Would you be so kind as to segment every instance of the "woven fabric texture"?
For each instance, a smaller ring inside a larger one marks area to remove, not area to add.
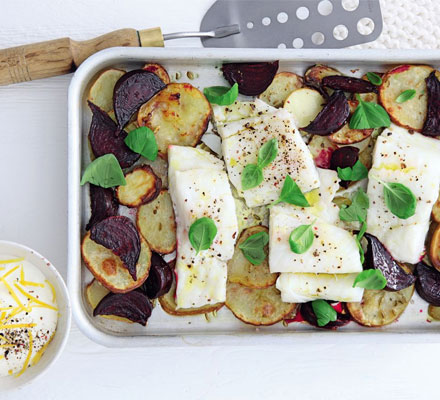
[[[384,24],[383,30],[381,35],[376,41],[357,46],[353,46],[353,48],[395,48],[408,49],[415,48],[436,49],[440,49],[440,0],[381,0],[381,6]]]

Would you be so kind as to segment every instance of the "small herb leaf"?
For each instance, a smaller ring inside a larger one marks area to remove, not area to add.
[[[404,185],[399,183],[390,183],[382,182],[384,186],[384,196],[385,202],[389,210],[396,216],[401,219],[407,219],[414,215],[415,213],[417,202],[416,197],[410,189]]]
[[[289,243],[291,251],[297,254],[302,254],[309,250],[313,243],[314,238],[313,227],[312,229],[313,224],[308,225],[301,225],[294,229],[291,234],[289,238]]]
[[[228,87],[218,86],[208,87],[203,90],[205,96],[211,104],[223,105],[225,106],[230,105],[235,102],[238,96],[238,84],[234,83],[233,87]]]
[[[373,290],[380,290],[384,289],[387,284],[387,280],[386,279],[380,270],[376,269],[369,269],[365,270],[358,274],[353,284],[353,287],[358,287]]]
[[[356,95],[359,103],[349,122],[349,127],[352,129],[370,129],[384,127],[389,127],[391,123],[390,118],[388,114],[383,107],[378,104],[370,102],[363,102],[359,95]]]
[[[203,217],[196,220],[191,226],[188,235],[191,245],[195,248],[197,255],[201,250],[205,250],[209,249],[217,233],[217,228],[213,220],[207,217]]]
[[[400,104],[401,103],[403,103],[415,97],[416,93],[416,90],[412,89],[411,89],[403,91],[398,97],[397,97],[395,101]]]
[[[258,165],[260,168],[264,168],[274,161],[278,153],[278,142],[276,138],[274,138],[268,141],[260,148],[258,156]]]
[[[129,132],[127,136],[124,140],[125,144],[133,151],[152,161],[156,160],[158,152],[158,147],[154,133],[150,128],[146,127],[140,127]]]
[[[267,256],[267,254],[264,248],[269,242],[269,236],[267,232],[261,231],[247,238],[244,242],[239,245],[239,248],[242,250],[243,254],[248,261],[254,265],[260,265],[264,261]]]
[[[368,175],[368,170],[365,166],[359,159],[354,165],[353,167],[340,168],[339,166],[337,169],[339,178],[344,181],[358,181],[363,179],[367,177]]]
[[[360,254],[361,264],[363,264],[365,260],[365,256],[363,246],[362,248],[361,240],[364,235],[366,232],[367,228],[367,224],[365,220],[363,221],[362,222],[361,228],[360,230],[355,238],[359,251]]]
[[[353,197],[351,206],[344,206],[340,209],[339,216],[342,221],[346,221],[350,222],[355,221],[362,222],[366,221],[367,213],[369,206],[369,200],[367,194],[360,187]]]
[[[242,175],[242,189],[245,190],[251,189],[260,185],[263,181],[263,173],[262,168],[255,164],[247,164],[243,170]]]
[[[330,304],[325,301],[320,299],[321,300],[316,300],[312,302],[312,307],[314,312],[317,319],[318,326],[324,326],[331,322],[336,321],[337,317],[337,313]]]
[[[310,205],[303,193],[294,180],[288,175],[287,175],[285,179],[279,199],[274,202],[273,205],[283,202],[294,205],[302,207],[310,207]]]
[[[92,163],[88,165],[82,177],[80,184],[83,185],[88,182],[104,188],[108,188],[117,186],[126,185],[126,181],[123,172],[117,159],[113,154],[107,154],[95,159]]]
[[[382,83],[382,78],[377,74],[373,72],[367,72],[367,79],[373,84],[377,86],[380,86]]]

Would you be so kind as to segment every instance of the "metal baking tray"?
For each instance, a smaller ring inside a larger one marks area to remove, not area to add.
[[[146,328],[136,324],[126,324],[101,318],[93,318],[91,310],[84,298],[84,286],[93,278],[81,262],[80,245],[85,225],[90,217],[88,189],[80,186],[80,178],[85,166],[90,162],[87,138],[91,116],[85,101],[89,85],[98,72],[111,66],[124,68],[128,70],[141,67],[146,61],[162,63],[173,77],[179,71],[182,75],[181,81],[188,81],[200,88],[224,83],[219,67],[225,61],[240,62],[280,60],[280,70],[287,70],[303,74],[307,67],[316,63],[328,64],[348,73],[359,75],[366,71],[384,71],[391,65],[403,63],[424,63],[440,67],[440,51],[416,50],[311,50],[164,48],[112,48],[98,53],[84,62],[74,75],[69,90],[69,119],[68,218],[68,281],[74,317],[80,329],[91,339],[101,344],[112,347],[202,345],[242,345],[265,344],[328,343],[404,342],[440,341],[440,323],[427,323],[427,304],[415,294],[409,306],[398,321],[386,327],[375,329],[362,327],[353,322],[336,331],[319,330],[305,324],[293,323],[286,327],[281,323],[271,326],[258,328],[242,323],[224,306],[214,318],[206,319],[204,315],[185,317],[169,316],[157,304]],[[188,80],[185,74],[192,71],[193,80]]]

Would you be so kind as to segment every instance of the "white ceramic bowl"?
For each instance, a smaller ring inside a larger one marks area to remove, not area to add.
[[[0,254],[5,254],[20,257],[24,257],[42,272],[49,281],[55,288],[59,314],[57,329],[54,337],[38,363],[25,371],[21,376],[17,377],[14,376],[0,377],[0,387],[2,391],[19,387],[24,385],[30,382],[47,371],[52,364],[56,361],[63,350],[66,344],[69,335],[71,323],[71,310],[69,297],[67,289],[63,279],[54,266],[45,258],[35,251],[23,245],[12,242],[0,240]]]

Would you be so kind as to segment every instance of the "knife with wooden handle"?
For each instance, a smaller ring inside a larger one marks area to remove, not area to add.
[[[164,40],[192,37],[224,37],[241,32],[238,25],[232,25],[217,28],[208,32],[181,32],[163,35],[159,27],[142,30],[138,31],[134,29],[120,29],[86,41],[76,41],[69,38],[58,39],[0,50],[0,85],[5,85],[55,76],[71,73],[85,60],[94,53],[107,48],[120,46],[143,47],[164,47]]]

